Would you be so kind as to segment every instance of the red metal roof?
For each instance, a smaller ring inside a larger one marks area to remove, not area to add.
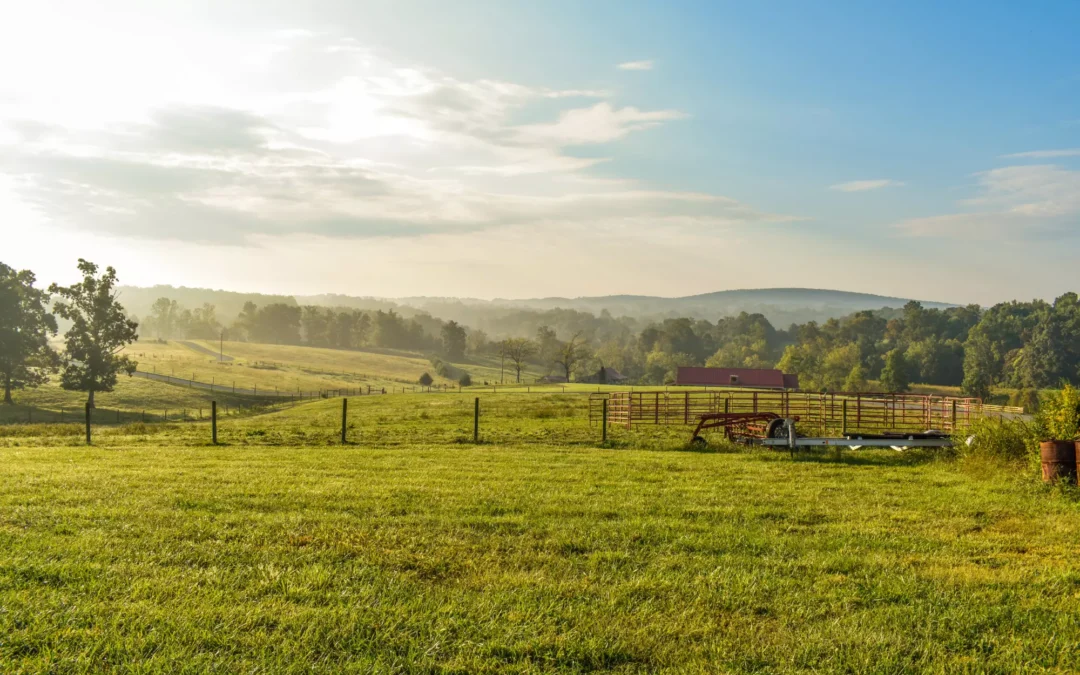
[[[679,367],[677,373],[677,385],[737,386],[769,388],[798,388],[797,376],[783,374],[780,370],[766,369],[687,367]]]

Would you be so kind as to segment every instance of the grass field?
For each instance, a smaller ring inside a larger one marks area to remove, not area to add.
[[[283,391],[301,390],[309,391],[366,386],[391,389],[415,385],[423,373],[429,373],[438,384],[457,385],[456,381],[438,376],[427,356],[418,353],[390,350],[340,350],[309,347],[237,342],[226,342],[220,346],[223,355],[232,357],[232,361],[219,361],[205,351],[219,353],[219,344],[213,341],[188,341],[207,351],[192,349],[178,341],[146,341],[133,344],[125,352],[138,361],[140,370],[204,382],[250,389],[254,387]],[[499,363],[490,356],[472,362],[453,364],[469,373],[478,384],[486,380],[495,383],[499,378]],[[529,378],[536,377],[536,372],[528,371]],[[509,381],[511,376],[508,370],[504,377]]]
[[[171,420],[187,411],[188,418],[196,418],[199,410],[208,411],[211,400],[217,400],[221,407],[228,406],[232,409],[238,406],[247,407],[259,402],[250,397],[236,396],[221,392],[211,393],[139,378],[131,378],[121,375],[113,392],[98,393],[95,397],[96,415],[102,423],[115,422],[117,410],[122,422],[140,421],[145,413],[148,420],[159,420],[167,413]],[[83,392],[66,391],[60,388],[57,377],[42,387],[14,392],[15,406],[0,405],[0,425],[13,423],[69,421],[82,418],[87,395]]]
[[[1080,521],[1073,497],[1007,474],[975,476],[925,454],[863,453],[844,458],[812,453],[796,459],[765,451],[703,453],[534,445],[282,446],[193,447],[166,432],[151,445],[116,438],[108,447],[0,447],[0,672],[203,672],[739,672],[1072,671],[1080,667]]]
[[[1004,467],[932,452],[772,452],[716,444],[692,451],[686,426],[611,429],[606,446],[588,419],[588,386],[538,393],[480,391],[351,397],[347,422],[349,445],[340,445],[341,400],[327,399],[221,419],[216,447],[207,422],[97,425],[93,447],[83,447],[81,424],[0,424],[0,672],[741,672],[1073,672],[1080,669],[1080,497],[1075,488],[1046,488],[1029,467]],[[123,377],[119,387],[99,404],[170,399],[206,405],[209,393]],[[45,405],[83,395],[50,387],[18,394]],[[480,397],[480,445],[472,442],[473,404]]]

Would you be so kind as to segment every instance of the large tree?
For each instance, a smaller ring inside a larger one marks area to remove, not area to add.
[[[880,379],[880,383],[883,389],[888,392],[906,392],[909,388],[909,366],[902,351],[898,348],[890,351],[886,356]]]
[[[48,372],[56,365],[56,355],[48,344],[48,337],[57,333],[55,317],[47,311],[48,295],[44,290],[34,288],[35,276],[30,270],[17,271],[0,262],[0,378],[3,382],[5,404],[13,404],[12,390],[36,386],[46,381]]]
[[[464,358],[467,342],[467,334],[464,328],[455,321],[451,320],[442,326],[441,331],[441,338],[445,355],[450,359],[454,361],[459,361]]]
[[[588,349],[582,331],[578,331],[566,342],[561,344],[558,350],[554,363],[562,368],[568,383],[577,365],[589,357]]]
[[[521,383],[521,373],[527,360],[536,354],[538,350],[538,346],[532,341],[525,338],[509,338],[499,343],[499,352],[502,357],[510,360],[515,370],[516,376],[516,382]]]
[[[88,392],[88,406],[93,408],[95,393],[112,391],[119,372],[126,372],[130,375],[136,368],[136,362],[118,353],[137,339],[137,323],[126,316],[124,309],[117,300],[117,276],[113,267],[107,267],[104,274],[98,276],[98,265],[80,258],[77,266],[83,277],[82,282],[67,287],[51,284],[49,292],[60,297],[54,306],[55,313],[73,324],[65,334],[66,348],[61,384],[63,389]]]

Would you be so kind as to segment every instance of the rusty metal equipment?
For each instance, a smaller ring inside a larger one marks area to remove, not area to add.
[[[704,444],[705,440],[700,433],[713,429],[723,429],[725,437],[731,440],[746,441],[753,439],[776,438],[787,438],[789,422],[773,412],[762,412],[758,413],[709,413],[700,415],[698,423],[691,436],[691,443]]]

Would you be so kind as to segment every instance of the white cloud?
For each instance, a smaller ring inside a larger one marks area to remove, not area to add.
[[[972,210],[965,212],[911,219],[899,223],[898,227],[906,233],[915,236],[970,237],[974,236],[1022,239],[1034,234],[1080,234],[1080,171],[1069,170],[1055,165],[1020,165],[998,168],[976,174],[981,191],[978,196],[961,201],[958,205]]]
[[[872,180],[858,180],[831,185],[828,189],[832,190],[846,192],[858,192],[875,190],[887,187],[892,187],[903,186],[904,182],[888,179],[874,179]]]
[[[643,111],[633,107],[617,108],[605,101],[588,108],[571,110],[562,113],[557,122],[524,126],[517,128],[521,138],[530,141],[549,141],[559,145],[575,145],[604,143],[620,139],[632,132],[650,128],[667,121],[678,120],[687,117],[685,113],[675,110]]]
[[[651,60],[640,60],[636,61],[626,62],[618,64],[618,69],[630,71],[651,71],[654,67],[654,62]]]
[[[0,156],[0,176],[17,177],[12,189],[25,206],[50,222],[67,228],[142,239],[174,239],[241,244],[258,236],[398,237],[548,223],[565,225],[649,221],[684,228],[716,228],[738,223],[779,222],[790,216],[769,214],[723,197],[654,190],[635,181],[593,181],[586,171],[607,158],[572,156],[568,146],[609,143],[687,116],[678,110],[645,110],[604,100],[582,108],[579,99],[605,98],[609,93],[591,89],[555,89],[491,79],[463,80],[430,68],[395,62],[356,41],[297,29],[223,43],[210,40],[189,67],[198,74],[199,89],[134,88],[121,107],[96,109],[89,120],[79,118],[80,92],[91,91],[108,70],[94,68],[95,52],[89,50],[73,95],[64,76],[31,82],[15,93],[15,106],[0,108],[5,153]],[[143,71],[180,67],[169,50],[155,51],[154,42],[139,38]],[[530,116],[554,120],[520,125],[514,119],[534,105],[541,109]],[[124,35],[115,34],[116,50],[123,51]],[[226,58],[247,53],[258,58]]]
[[[1080,157],[1080,148],[1071,148],[1069,149],[1060,149],[1050,150],[1030,151],[1005,155],[1004,158],[1022,158],[1045,159],[1072,157]]]

